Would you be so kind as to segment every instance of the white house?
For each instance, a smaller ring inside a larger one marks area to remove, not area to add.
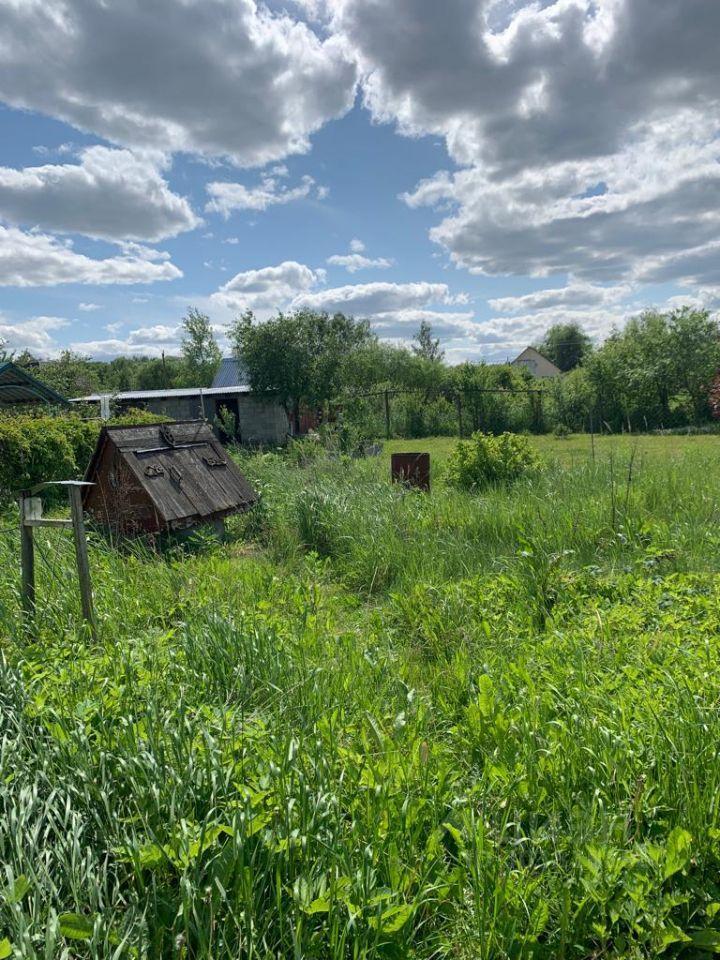
[[[561,370],[532,346],[528,346],[511,362],[513,365],[524,366],[533,376],[544,378],[561,376]]]

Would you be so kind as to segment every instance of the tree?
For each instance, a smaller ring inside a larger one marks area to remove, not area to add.
[[[546,358],[550,360],[563,372],[569,371],[579,365],[592,349],[592,342],[590,338],[576,322],[556,324],[548,329],[542,341],[537,348]]]
[[[41,364],[40,379],[55,390],[62,396],[70,398],[86,395],[92,393],[101,388],[101,371],[106,365],[69,350],[63,350],[57,358]]]
[[[414,338],[415,342],[411,348],[415,356],[434,362],[439,362],[443,360],[444,356],[444,352],[440,347],[440,343],[439,338],[432,337],[432,326],[428,321],[423,319],[420,323],[418,331]]]
[[[247,370],[252,389],[260,393],[268,391],[275,393],[297,432],[300,428],[300,412],[303,405],[317,407],[335,398],[342,388],[342,370],[350,354],[374,340],[368,323],[338,313],[332,316],[307,310],[299,310],[292,314],[280,314],[262,323],[257,323],[251,311],[246,311],[231,328],[230,335],[236,354]]]
[[[183,319],[182,324],[184,334],[182,342],[182,353],[190,378],[194,380],[193,386],[210,386],[219,366],[222,355],[213,332],[209,317],[191,306]]]
[[[12,359],[12,353],[6,349],[7,345],[7,341],[0,337],[0,363],[8,361]]]

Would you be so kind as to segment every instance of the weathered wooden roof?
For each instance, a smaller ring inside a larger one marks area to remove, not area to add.
[[[101,454],[107,442],[112,444],[150,498],[160,518],[171,527],[174,522],[199,522],[234,511],[246,509],[258,500],[258,495],[233,461],[225,452],[204,420],[171,422],[167,424],[103,428],[85,478],[91,480],[98,469]]]

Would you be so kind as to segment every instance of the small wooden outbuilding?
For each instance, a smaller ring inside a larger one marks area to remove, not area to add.
[[[99,523],[125,535],[182,530],[206,523],[220,523],[227,515],[249,509],[258,499],[258,495],[233,461],[226,453],[205,421],[193,420],[154,425],[103,427],[85,477],[93,486],[84,488],[83,504],[85,511]]]

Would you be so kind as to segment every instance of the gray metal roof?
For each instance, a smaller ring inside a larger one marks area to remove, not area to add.
[[[67,406],[69,401],[59,394],[55,390],[38,380],[21,367],[11,361],[0,362],[0,406],[6,405],[45,402],[49,404]]]
[[[247,371],[243,363],[235,357],[223,358],[213,381],[212,388],[243,386],[248,385],[249,379]]]
[[[105,396],[117,401],[144,400],[180,397],[229,395],[247,393],[251,392],[249,385],[241,385],[232,387],[218,388],[214,387],[208,388],[175,388],[156,390],[123,391],[114,394],[110,393],[97,393],[81,397],[71,398],[70,403],[89,402],[98,402]]]

